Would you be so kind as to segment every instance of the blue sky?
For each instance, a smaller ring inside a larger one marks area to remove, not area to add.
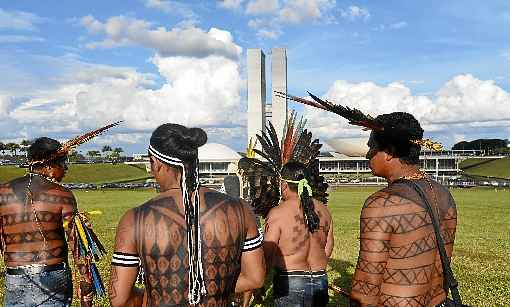
[[[7,142],[47,135],[64,140],[84,131],[118,119],[126,121],[121,127],[85,146],[84,150],[111,144],[125,148],[127,152],[144,151],[151,131],[162,122],[174,122],[206,128],[211,140],[242,150],[246,144],[246,48],[262,48],[268,56],[272,47],[287,47],[289,93],[302,96],[309,90],[332,101],[356,107],[375,115],[399,110],[411,112],[423,123],[428,135],[446,144],[482,137],[510,138],[510,1],[382,1],[284,0],[169,1],[159,0],[134,1],[12,1],[0,3],[0,141]],[[322,139],[357,136],[361,133],[338,118],[290,104],[309,118],[309,128]]]

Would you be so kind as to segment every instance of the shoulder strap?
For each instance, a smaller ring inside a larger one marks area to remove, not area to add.
[[[422,188],[416,183],[410,180],[403,180],[406,182],[416,191],[425,204],[425,208],[430,216],[433,226],[436,238],[436,242],[440,256],[444,275],[444,280],[443,287],[447,295],[450,290],[454,302],[460,306],[462,303],[460,295],[458,288],[458,283],[455,278],[448,259],[443,240],[441,236],[439,223],[438,218],[434,212],[434,211]]]

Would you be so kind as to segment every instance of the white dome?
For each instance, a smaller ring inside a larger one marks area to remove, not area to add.
[[[241,156],[235,151],[229,147],[225,145],[216,143],[208,143],[198,148],[198,155],[200,161],[215,160],[229,161],[241,159]]]
[[[364,157],[368,150],[367,141],[368,143],[368,137],[362,137],[358,138],[341,138],[328,140],[327,143],[329,145],[338,153],[353,157]]]

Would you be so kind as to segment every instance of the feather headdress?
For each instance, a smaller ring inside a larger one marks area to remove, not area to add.
[[[337,104],[334,104],[326,100],[323,100],[316,96],[308,92],[309,96],[315,101],[310,101],[302,98],[286,94],[282,92],[275,92],[276,96],[289,99],[299,103],[311,106],[331,112],[341,116],[349,121],[349,124],[363,127],[364,130],[371,130],[383,133],[392,139],[411,142],[422,147],[425,147],[435,151],[439,151],[442,150],[442,145],[429,139],[414,139],[408,135],[407,131],[391,126],[385,126],[375,120],[375,118],[355,108],[351,108]]]
[[[42,159],[34,160],[29,160],[28,163],[30,167],[36,164],[43,164],[63,157],[69,154],[69,152],[78,146],[82,144],[87,142],[93,138],[101,134],[107,130],[115,126],[119,125],[122,121],[118,121],[113,123],[92,131],[76,137],[62,144],[60,148],[54,153],[49,156]]]
[[[249,187],[249,196],[251,203],[257,214],[261,215],[265,218],[271,208],[279,204],[280,197],[279,182],[281,169],[288,162],[299,162],[305,165],[309,168],[313,178],[311,185],[314,190],[314,197],[325,203],[327,202],[327,186],[324,182],[324,178],[319,175],[316,159],[319,155],[321,146],[318,139],[312,140],[312,133],[303,128],[307,122],[301,117],[298,122],[295,112],[291,112],[287,120],[282,140],[279,140],[275,129],[270,121],[266,127],[266,131],[256,136],[262,149],[255,148],[254,144],[251,140],[249,148],[246,156],[240,160],[238,165],[244,178],[248,181]]]

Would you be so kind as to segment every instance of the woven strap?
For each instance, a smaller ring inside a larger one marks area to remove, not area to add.
[[[408,183],[418,194],[425,204],[425,208],[430,216],[433,226],[436,238],[437,245],[441,260],[443,271],[444,276],[444,280],[443,287],[447,295],[450,290],[453,300],[455,304],[460,306],[462,303],[461,297],[458,288],[458,283],[455,278],[452,270],[450,264],[445,248],[444,242],[441,236],[439,223],[438,218],[434,213],[432,206],[425,195],[425,193],[419,185],[413,181],[407,180],[401,180],[404,182]]]

